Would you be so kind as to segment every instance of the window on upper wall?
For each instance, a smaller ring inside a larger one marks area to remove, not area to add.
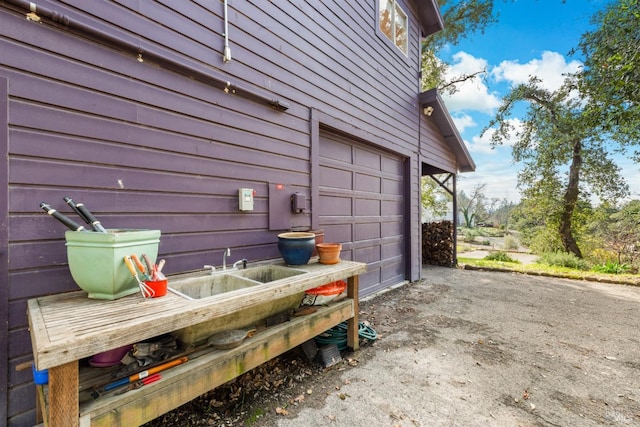
[[[406,55],[408,56],[408,16],[399,4],[397,0],[378,0],[379,28],[382,33]]]

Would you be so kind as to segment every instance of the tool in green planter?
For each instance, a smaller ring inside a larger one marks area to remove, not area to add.
[[[40,207],[48,214],[56,219],[62,223],[71,230],[76,231],[90,231],[85,229],[85,227],[77,223],[69,218],[65,215],[59,212],[48,204],[44,202],[40,202]]]
[[[153,264],[147,254],[142,254],[142,257],[148,270],[148,276],[150,276],[149,280],[154,281],[160,281],[167,279],[161,271],[165,263],[164,259],[160,260],[158,264]]]
[[[150,273],[148,273],[146,268],[144,265],[137,256],[138,255],[132,254],[131,257],[138,269],[140,273],[142,273],[144,277],[144,280],[151,280]]]
[[[145,299],[154,297],[155,293],[152,288],[151,288],[140,280],[134,266],[134,263],[131,255],[125,255],[124,258],[124,262],[131,274],[137,281],[142,295]]]
[[[142,257],[142,258],[144,262],[149,273],[148,273],[152,280],[156,280],[154,279],[153,278],[153,273],[155,266],[151,261],[147,254],[143,252]]]
[[[88,210],[84,204],[80,203],[75,203],[72,199],[68,197],[64,197],[63,199],[86,223],[90,225],[98,232],[107,233],[107,230],[102,226],[100,221]]]
[[[156,280],[165,280],[166,278],[164,274],[162,273],[162,269],[166,263],[165,259],[161,259],[158,263],[158,264],[154,266],[154,277],[156,277],[155,281]]]

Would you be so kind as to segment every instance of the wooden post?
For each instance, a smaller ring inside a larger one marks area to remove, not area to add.
[[[78,399],[79,387],[79,368],[78,361],[74,361],[55,367],[49,369],[49,427],[78,427],[79,423],[79,403]]]
[[[359,312],[359,301],[358,297],[359,289],[359,276],[355,275],[347,279],[347,296],[353,299],[354,317],[347,320],[347,345],[351,350],[355,351],[359,349],[359,322],[358,318]]]

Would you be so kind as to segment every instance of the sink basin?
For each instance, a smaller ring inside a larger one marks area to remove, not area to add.
[[[276,265],[264,265],[249,268],[244,270],[226,270],[212,274],[206,271],[206,275],[201,275],[176,279],[169,282],[168,290],[184,298],[191,300],[197,300],[214,296],[229,292],[238,290],[287,278],[306,273],[306,271],[293,268]]]
[[[307,271],[276,265],[266,265],[262,266],[252,267],[245,270],[237,270],[230,274],[263,283],[267,283],[307,273],[305,272]]]
[[[237,290],[261,284],[260,282],[230,274],[222,274],[203,276],[178,280],[170,282],[169,290],[187,299],[194,300],[210,297]]]

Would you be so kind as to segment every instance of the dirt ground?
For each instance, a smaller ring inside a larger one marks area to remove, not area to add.
[[[343,362],[325,370],[292,353],[264,369],[284,372],[281,384],[248,390],[250,379],[240,380],[234,391],[243,395],[242,404],[216,414],[224,394],[205,396],[197,405],[209,407],[203,412],[191,411],[193,423],[187,424],[184,409],[154,425],[170,425],[178,419],[181,425],[242,425],[261,427],[286,426],[528,426],[628,426],[640,424],[640,287],[527,276],[509,273],[471,271],[425,266],[423,280],[393,290],[361,303],[359,320],[369,322],[379,335],[378,341],[364,345],[359,352],[344,354]],[[266,370],[257,375],[268,375]]]

